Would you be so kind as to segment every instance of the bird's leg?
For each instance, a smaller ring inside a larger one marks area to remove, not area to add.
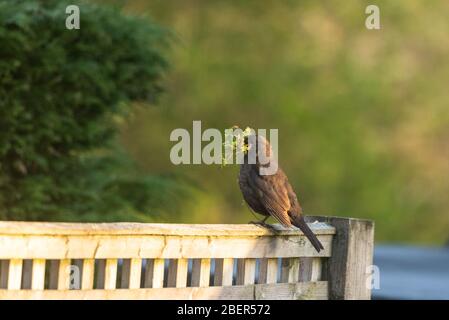
[[[270,216],[267,216],[261,220],[257,221],[250,221],[249,224],[253,224],[262,226],[263,227],[267,228],[271,230],[275,230],[275,228],[271,225],[265,222],[269,217]]]

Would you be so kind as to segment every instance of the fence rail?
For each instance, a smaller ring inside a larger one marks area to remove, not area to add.
[[[114,223],[54,223],[32,222],[0,222],[0,299],[339,299],[370,299],[370,291],[366,284],[368,275],[366,267],[372,264],[373,222],[364,220],[328,217],[312,217],[313,223],[308,224],[324,245],[324,249],[318,254],[300,230],[287,230],[276,224],[274,231],[253,225],[221,225]]]

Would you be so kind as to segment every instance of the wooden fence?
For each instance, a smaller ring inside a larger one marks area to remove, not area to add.
[[[368,267],[372,264],[373,246],[373,225],[371,221],[332,217],[310,217],[315,222],[308,224],[324,245],[324,249],[318,254],[300,230],[286,230],[279,226],[273,231],[254,225],[227,225],[112,223],[53,223],[31,222],[0,222],[0,299],[370,299]]]

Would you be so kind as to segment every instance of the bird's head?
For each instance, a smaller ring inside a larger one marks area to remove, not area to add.
[[[254,129],[248,127],[244,130],[240,129],[236,124],[232,128],[232,133],[231,140],[230,144],[233,151],[240,152],[247,156],[252,149],[256,154],[257,148],[262,148],[266,151],[266,155],[269,157],[272,153],[272,149],[270,144],[268,140],[262,135],[256,133]]]

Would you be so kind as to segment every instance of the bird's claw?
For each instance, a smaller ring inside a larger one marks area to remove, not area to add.
[[[274,226],[270,225],[271,224],[266,223],[263,221],[250,221],[247,223],[257,225],[263,227],[264,227],[273,231],[275,230]]]

